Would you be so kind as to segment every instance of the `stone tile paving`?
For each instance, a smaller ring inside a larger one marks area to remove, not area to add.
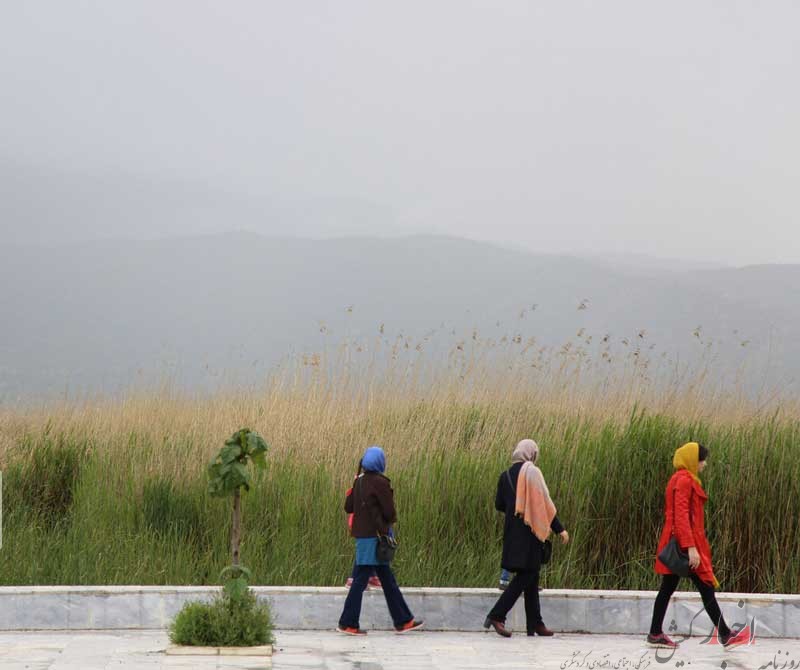
[[[333,670],[402,670],[417,669],[456,670],[540,668],[544,670],[696,670],[793,670],[800,667],[800,640],[758,638],[752,646],[728,650],[715,645],[701,644],[700,637],[685,641],[674,655],[647,647],[640,636],[608,635],[558,635],[553,638],[529,638],[522,634],[505,640],[492,633],[465,633],[421,632],[399,636],[386,632],[372,632],[365,638],[347,637],[333,632],[279,631],[272,666],[277,669],[314,668]],[[162,653],[168,644],[166,633],[158,631],[105,631],[101,632],[0,633],[0,670],[153,670],[175,668],[204,670],[251,669],[268,667],[265,660],[243,657],[172,657]]]

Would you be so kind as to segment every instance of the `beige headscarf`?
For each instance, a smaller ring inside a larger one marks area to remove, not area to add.
[[[550,497],[549,491],[541,471],[535,464],[539,454],[539,448],[536,442],[530,439],[524,439],[518,443],[512,455],[512,463],[523,462],[517,481],[515,509],[516,515],[521,517],[540,541],[545,541],[551,532],[550,525],[556,514],[556,508]]]

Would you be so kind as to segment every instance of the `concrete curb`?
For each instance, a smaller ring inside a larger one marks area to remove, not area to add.
[[[265,645],[245,647],[210,647],[171,645],[165,649],[165,655],[184,656],[234,656],[257,657],[271,657],[273,654],[273,645]]]
[[[175,586],[33,586],[29,587],[0,587],[0,631],[43,630],[164,629],[186,601],[207,600],[219,591],[217,587]],[[542,614],[547,625],[555,631],[613,634],[642,634],[647,633],[656,592],[647,591],[546,590],[541,593]],[[426,629],[448,631],[480,631],[485,617],[500,593],[495,589],[436,588],[402,588],[412,613],[426,621]],[[301,630],[329,630],[335,628],[347,593],[343,587],[270,587],[252,587],[257,595],[271,605],[276,629]],[[800,638],[800,594],[749,594],[721,593],[717,597],[728,624],[755,622],[755,636]],[[703,611],[699,593],[677,592],[672,600],[665,621],[665,630],[680,635],[708,635],[711,631],[710,621]],[[392,625],[381,591],[367,591],[364,595],[361,624],[364,629],[391,630]],[[515,630],[524,630],[524,612],[521,598],[509,617],[509,625]],[[674,619],[676,629],[668,628]]]

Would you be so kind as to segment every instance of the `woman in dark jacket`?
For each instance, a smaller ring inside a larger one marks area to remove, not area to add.
[[[366,450],[359,467],[359,476],[362,468],[365,474],[357,477],[345,502],[345,512],[354,514],[351,533],[356,542],[356,555],[354,577],[341,614],[337,630],[348,635],[365,635],[366,631],[360,629],[359,623],[363,592],[373,571],[379,578],[396,632],[400,634],[419,629],[423,626],[423,621],[414,619],[401,593],[389,564],[378,560],[376,553],[379,535],[392,535],[391,525],[396,522],[396,513],[390,480],[383,475],[385,468],[385,456],[381,447],[373,446]]]
[[[538,445],[532,439],[521,440],[513,452],[511,468],[500,475],[497,487],[495,506],[497,510],[505,514],[503,551],[501,564],[503,568],[516,574],[483,623],[485,628],[493,627],[498,634],[504,637],[510,637],[512,633],[505,628],[506,617],[520,595],[524,593],[527,635],[550,636],[554,634],[544,625],[541,615],[538,588],[539,574],[543,545],[551,530],[560,535],[565,545],[569,540],[569,535],[556,516],[556,512],[540,469],[535,465],[539,454]]]

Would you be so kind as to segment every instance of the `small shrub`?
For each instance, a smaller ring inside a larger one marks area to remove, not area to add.
[[[211,640],[216,639],[212,622],[213,615],[212,611],[217,603],[187,602],[178,614],[172,624],[170,630],[170,638],[173,643],[192,646],[217,646]]]
[[[273,643],[271,614],[267,605],[257,603],[256,595],[248,588],[239,591],[226,587],[222,594],[209,603],[188,602],[177,615],[170,628],[170,640],[175,644],[194,646],[255,646]]]

